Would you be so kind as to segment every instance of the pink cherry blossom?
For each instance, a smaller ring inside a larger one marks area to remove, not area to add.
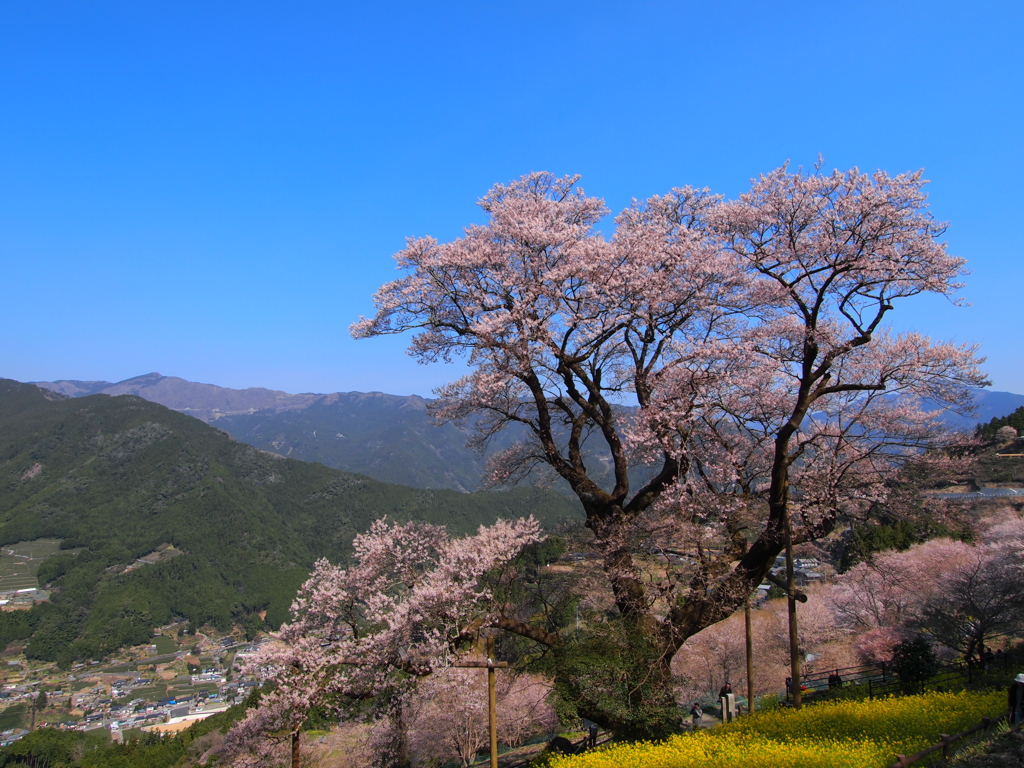
[[[448,666],[464,652],[469,637],[498,618],[483,576],[516,556],[523,546],[542,540],[540,527],[532,517],[512,522],[501,520],[490,526],[482,526],[474,536],[451,540],[442,527],[416,522],[396,525],[380,519],[354,540],[352,561],[346,569],[320,560],[292,605],[293,622],[282,626],[274,641],[263,646],[247,668],[268,685],[258,707],[249,711],[227,740],[228,753],[240,765],[259,764],[278,741],[294,740],[312,707],[326,706],[339,711],[344,700],[378,699],[381,705],[401,706],[402,697],[414,689],[416,680]]]
[[[888,499],[893,475],[906,463],[945,439],[938,417],[921,406],[927,400],[958,411],[970,410],[970,387],[985,385],[975,348],[890,331],[886,321],[901,303],[925,292],[955,298],[966,265],[940,242],[945,227],[929,215],[922,174],[822,172],[820,165],[810,173],[780,168],[753,181],[750,190],[732,202],[688,186],[633,204],[617,216],[612,237],[596,229],[608,212],[603,200],[585,195],[576,178],[537,173],[494,187],[479,203],[489,219],[449,243],[413,238],[395,258],[405,275],[376,292],[376,314],[352,325],[356,338],[413,331],[411,353],[424,363],[466,357],[472,373],[440,389],[432,411],[438,420],[472,423],[480,447],[506,426],[517,424],[527,437],[492,458],[487,479],[494,484],[519,481],[543,466],[566,482],[584,507],[620,617],[658,638],[667,661],[689,637],[732,614],[766,574],[784,545],[787,520],[797,542],[816,539]],[[685,552],[688,568],[652,585],[636,562],[641,548],[653,546]],[[607,459],[610,480],[594,471],[594,455]]]

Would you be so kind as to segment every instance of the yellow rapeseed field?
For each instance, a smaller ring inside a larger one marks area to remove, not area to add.
[[[872,701],[841,701],[809,706],[799,711],[784,709],[755,714],[727,726],[674,737],[660,744],[638,743],[620,745],[574,757],[555,757],[549,762],[550,768],[763,768],[882,768],[894,762],[896,754],[911,754],[939,741],[941,733],[955,734],[977,724],[983,716],[999,716],[1005,709],[1005,692],[934,693]]]

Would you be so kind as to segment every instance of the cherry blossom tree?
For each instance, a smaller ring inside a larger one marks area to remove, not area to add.
[[[841,620],[850,628],[860,633],[876,629],[889,630],[894,644],[905,638],[903,634],[918,618],[922,605],[932,597],[943,575],[967,566],[974,559],[973,548],[965,542],[941,538],[928,541],[905,550],[880,553],[867,562],[863,562],[838,578],[830,593],[830,598]]]
[[[982,540],[970,549],[970,554],[952,567],[948,564],[935,576],[935,587],[923,602],[913,623],[915,627],[929,633],[937,642],[962,653],[965,659],[981,656],[986,644],[995,638],[1015,634],[1024,628],[1024,602],[1020,599],[1024,586],[1024,521],[1014,515],[1010,519],[991,526],[984,531]]]
[[[693,700],[709,693],[713,695],[725,681],[731,681],[734,691],[746,693],[747,687],[745,656],[745,629],[743,613],[736,613],[727,619],[709,627],[688,639],[673,661],[673,672],[689,682],[684,700]],[[809,600],[801,606],[801,653],[816,656],[815,668],[824,669],[852,666],[847,649],[850,634],[847,625],[841,622],[831,601],[832,585],[816,584],[804,589]],[[752,644],[756,689],[760,693],[777,692],[784,689],[784,680],[789,674],[789,648],[786,642],[787,614],[786,600],[767,600],[751,612]]]
[[[510,522],[501,520],[469,537],[450,540],[443,527],[421,523],[393,524],[378,519],[367,533],[354,537],[352,562],[346,569],[320,559],[292,605],[293,622],[282,626],[275,641],[263,647],[248,667],[266,683],[261,701],[230,734],[226,745],[227,753],[237,766],[263,765],[285,740],[292,744],[292,768],[300,768],[299,733],[310,711],[318,706],[341,714],[348,704],[364,703],[372,715],[401,717],[401,703],[419,679],[449,665],[476,632],[496,618],[484,576],[516,556],[523,547],[542,539],[538,523],[532,518]]]
[[[470,766],[479,751],[489,744],[486,679],[480,670],[452,669],[439,671],[423,681],[408,701],[406,719],[410,752],[415,756],[414,765],[457,760],[463,766]]]
[[[467,766],[489,742],[486,675],[481,669],[444,669],[425,679],[407,701],[405,721],[408,732],[408,749],[414,765],[426,765],[457,760]],[[499,675],[496,691],[499,741],[514,747],[539,732],[550,732],[557,724],[549,699],[551,683],[535,675],[514,675],[509,671]]]
[[[1024,586],[1024,522],[1014,513],[995,518],[979,532],[979,540],[974,544],[946,539],[935,539],[899,552],[880,553],[842,576],[830,591],[830,599],[843,623],[860,634],[866,660],[876,661],[889,657],[893,646],[923,631],[939,643],[969,658],[980,653],[989,640],[1024,628],[1024,609],[1019,596]]]
[[[996,441],[1001,445],[1005,445],[1011,443],[1017,439],[1018,435],[1017,431],[1013,426],[1006,425],[998,429],[996,433]]]
[[[784,546],[789,521],[795,543],[823,536],[841,519],[885,501],[885,480],[907,457],[941,439],[941,427],[916,404],[923,397],[963,411],[971,402],[967,387],[983,384],[974,349],[888,331],[884,322],[899,303],[921,293],[954,296],[965,265],[939,242],[944,228],[928,215],[921,174],[791,172],[785,166],[754,181],[750,190],[733,202],[689,186],[633,204],[616,218],[614,237],[606,238],[595,229],[608,212],[602,200],[584,195],[575,178],[536,173],[493,188],[479,203],[489,219],[450,243],[413,238],[395,258],[406,275],[382,287],[375,296],[377,314],[353,324],[356,338],[415,331],[410,352],[424,363],[466,356],[473,372],[439,390],[433,410],[438,420],[472,421],[481,446],[507,425],[521,425],[528,437],[491,459],[490,483],[514,483],[542,466],[564,480],[580,500],[596,542],[623,630],[615,635],[648,660],[635,667],[647,682],[660,674],[668,706],[669,661],[687,638],[732,614],[765,575]],[[655,545],[687,552],[690,565],[652,584],[637,563],[638,552]],[[582,713],[606,727],[628,726],[565,679]],[[600,448],[609,459],[613,479],[601,486],[586,451]],[[534,639],[557,647],[558,636]]]

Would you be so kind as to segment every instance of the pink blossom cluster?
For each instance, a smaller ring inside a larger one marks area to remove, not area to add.
[[[1024,604],[1019,597],[1024,588],[1024,518],[1009,510],[983,524],[978,540],[972,543],[944,538],[934,539],[901,551],[884,552],[859,565],[838,579],[829,596],[841,622],[860,636],[859,646],[863,659],[874,661],[888,658],[895,643],[921,631],[931,636],[936,643],[970,658],[980,653],[988,642],[1024,629]]]
[[[414,765],[432,765],[457,760],[463,765],[470,765],[480,750],[487,746],[489,737],[487,675],[482,669],[452,669],[439,671],[423,681],[406,700],[403,712],[403,723],[407,731],[406,748]],[[497,724],[498,741],[516,747],[531,736],[551,731],[558,726],[549,698],[552,684],[539,676],[501,671],[496,682]]]
[[[483,575],[514,558],[524,546],[542,540],[541,528],[532,517],[515,521],[500,520],[467,537],[451,539],[442,527],[416,522],[400,524],[378,519],[367,533],[354,537],[352,562],[344,568],[320,559],[292,605],[293,622],[282,626],[274,642],[266,644],[249,663],[249,670],[269,670],[262,700],[229,735],[228,750],[239,762],[264,759],[276,742],[296,734],[312,707],[325,706],[337,711],[342,701],[376,699],[382,704],[395,701],[415,686],[416,680],[450,664],[457,657],[470,634],[493,619],[493,608]]]
[[[909,459],[942,442],[943,428],[925,401],[963,412],[971,407],[970,387],[985,385],[976,348],[887,330],[888,316],[903,300],[927,292],[955,298],[966,265],[940,242],[945,228],[928,213],[922,173],[823,172],[820,163],[810,174],[783,167],[753,180],[750,190],[731,202],[704,189],[684,187],[634,203],[617,216],[611,238],[597,230],[608,211],[602,199],[586,196],[575,178],[535,173],[495,187],[479,202],[489,219],[447,244],[431,238],[410,239],[395,258],[405,275],[379,289],[376,314],[351,326],[355,337],[414,331],[411,353],[426,362],[465,356],[473,372],[439,390],[433,411],[438,420],[472,421],[480,447],[510,423],[523,427],[527,437],[491,459],[487,481],[493,484],[517,482],[544,467],[564,480],[580,500],[605,559],[605,570],[622,616],[648,615],[659,597],[684,605],[659,618],[668,652],[687,637],[731,614],[771,567],[791,525],[797,542],[821,538],[838,523],[888,501],[892,475]],[[633,558],[638,545],[685,549],[695,564],[687,583],[672,583],[652,594]],[[594,471],[594,452],[609,457],[610,478]]]

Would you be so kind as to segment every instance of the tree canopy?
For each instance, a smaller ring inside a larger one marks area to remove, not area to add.
[[[1024,406],[1021,406],[1011,413],[1003,417],[995,417],[985,424],[979,424],[976,428],[976,433],[979,438],[991,441],[996,439],[998,432],[1005,427],[1009,427],[1015,430],[1019,433],[1024,431]]]
[[[966,411],[971,400],[968,388],[985,384],[974,348],[889,331],[885,321],[901,302],[923,292],[955,297],[965,265],[939,242],[945,228],[928,214],[922,173],[792,172],[784,166],[753,181],[750,191],[729,202],[705,189],[683,187],[632,205],[616,217],[613,237],[596,230],[609,212],[601,199],[586,196],[575,178],[536,173],[496,186],[479,202],[488,219],[447,244],[428,237],[411,239],[395,258],[405,275],[376,292],[376,314],[352,325],[356,338],[413,331],[411,353],[425,363],[465,356],[472,372],[437,391],[436,419],[472,424],[480,447],[512,423],[522,426],[528,436],[489,461],[488,482],[511,483],[543,468],[566,481],[581,502],[607,579],[613,613],[570,642],[523,616],[508,622],[508,611],[467,617],[466,630],[497,627],[532,639],[566,662],[554,664],[556,690],[582,715],[620,732],[656,736],[673,722],[669,662],[688,637],[732,614],[763,579],[787,541],[811,541],[886,500],[887,480],[907,458],[943,441],[943,428],[921,399]],[[624,662],[615,673],[573,677],[571,659],[592,652]],[[656,568],[646,554],[667,549],[681,556],[683,565]],[[594,456],[610,462],[612,480],[601,484]],[[615,685],[627,693],[645,689],[635,703],[614,694]],[[458,652],[459,632],[450,634],[445,653]],[[447,663],[439,652],[428,663]]]
[[[482,414],[481,441],[514,421],[527,425],[534,437],[505,452],[491,465],[491,480],[501,484],[543,463],[567,480],[587,510],[588,524],[605,547],[609,572],[623,613],[645,612],[647,602],[622,534],[649,509],[726,534],[755,501],[768,513],[754,542],[739,553],[741,565],[721,582],[702,574],[726,612],[750,582],[759,580],[781,546],[781,520],[797,496],[798,539],[821,535],[856,486],[862,495],[881,492],[876,481],[910,449],[927,445],[940,433],[934,419],[917,408],[913,398],[927,397],[962,408],[970,402],[965,386],[983,384],[972,348],[932,342],[918,334],[892,335],[882,323],[900,300],[928,291],[953,296],[965,265],[938,241],[944,229],[927,214],[921,174],[793,173],[783,167],[756,180],[751,190],[733,202],[687,186],[633,205],[617,217],[615,236],[607,240],[594,229],[608,211],[600,199],[585,196],[574,177],[559,179],[541,172],[494,188],[480,201],[490,220],[450,243],[415,238],[395,258],[408,273],[376,294],[377,314],[352,326],[357,337],[415,330],[411,352],[425,362],[466,354],[474,373],[440,390],[436,415],[443,420]],[[615,469],[614,487],[598,488],[584,463],[583,443],[589,439],[605,444]],[[722,615],[701,599],[668,624],[693,632]],[[654,467],[650,480],[633,488],[628,469],[639,462]],[[693,583],[688,599],[706,591],[706,583]],[[628,402],[639,408],[635,415],[617,407]]]

